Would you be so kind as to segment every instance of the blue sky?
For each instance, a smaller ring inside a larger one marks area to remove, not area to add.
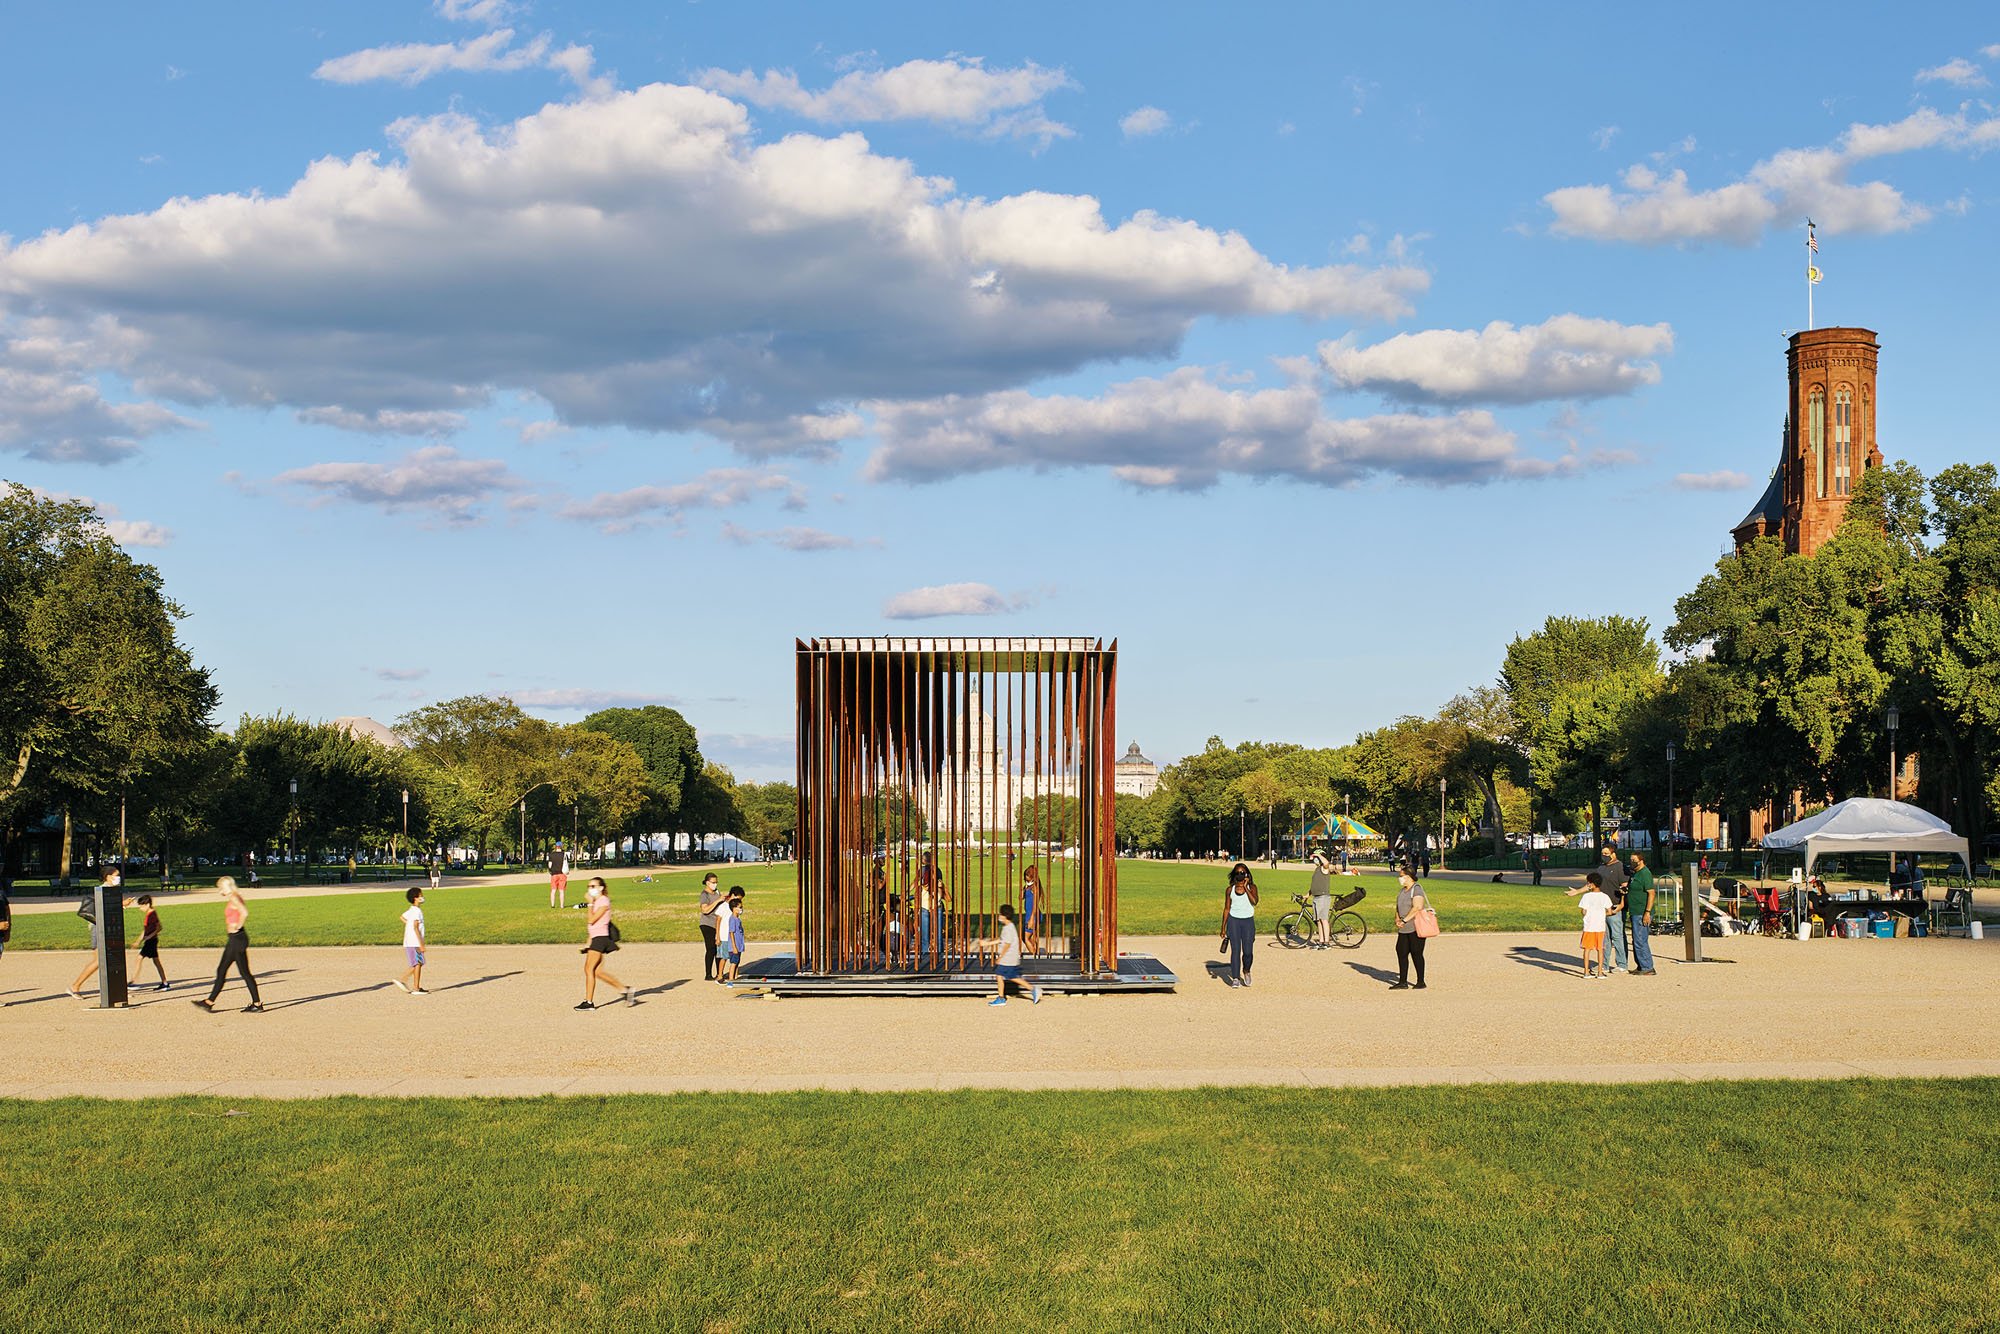
[[[406,3],[35,6],[0,28],[0,406],[0,476],[98,502],[189,611],[184,636],[223,687],[224,711],[393,717],[427,699],[501,691],[562,722],[607,703],[673,701],[741,776],[788,775],[792,638],[817,634],[1100,634],[1123,643],[1120,733],[1164,761],[1216,734],[1334,744],[1492,678],[1507,640],[1553,614],[1635,613],[1663,627],[1774,465],[1784,401],[1784,335],[1805,325],[1802,219],[1820,222],[1818,321],[1880,331],[1882,449],[1928,470],[1994,453],[1974,387],[1990,380],[2000,23],[1985,6],[1870,7],[1616,6],[1405,6],[530,4]]]

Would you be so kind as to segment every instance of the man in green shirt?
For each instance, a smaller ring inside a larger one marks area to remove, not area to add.
[[[1654,879],[1643,852],[1635,852],[1632,859],[1635,868],[1626,887],[1625,909],[1631,934],[1631,950],[1634,975],[1651,976],[1656,972],[1650,948],[1650,920],[1655,896]]]

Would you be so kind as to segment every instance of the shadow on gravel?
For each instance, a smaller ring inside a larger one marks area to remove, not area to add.
[[[1385,983],[1395,983],[1398,979],[1398,975],[1391,970],[1379,967],[1367,965],[1356,962],[1348,962],[1346,966],[1355,971],[1372,979]]]
[[[1509,951],[1511,961],[1570,976],[1581,974],[1581,960],[1575,956],[1557,953],[1533,946],[1514,946]]]
[[[274,1001],[264,1005],[267,1012],[327,1000],[389,989],[392,983],[384,981],[361,987],[280,1001]]]
[[[428,988],[427,990],[439,993],[478,985],[521,975],[526,970],[515,970],[505,973],[488,975],[483,977],[457,982],[441,987]]]

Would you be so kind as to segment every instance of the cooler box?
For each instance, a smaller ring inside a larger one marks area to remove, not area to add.
[[[1895,935],[1895,923],[1891,918],[1881,917],[1872,920],[1873,933],[1876,938],[1885,939],[1893,939]]]

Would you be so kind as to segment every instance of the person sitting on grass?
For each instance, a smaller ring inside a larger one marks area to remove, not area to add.
[[[1605,944],[1607,920],[1613,906],[1610,896],[1603,891],[1601,874],[1593,870],[1586,875],[1586,884],[1578,903],[1583,915],[1583,926],[1581,938],[1584,977],[1609,977],[1605,964]]]
[[[992,1007],[1006,1004],[1010,986],[1025,989],[1032,1003],[1039,1004],[1042,990],[1039,986],[1028,987],[1021,980],[1021,938],[1015,911],[1011,904],[1003,904],[997,909],[1001,925],[998,937],[973,942],[972,948],[982,952],[990,950],[998,951],[995,969],[997,993],[988,1003]]]
[[[429,995],[421,986],[421,974],[425,962],[426,934],[424,915],[421,907],[425,896],[420,888],[412,887],[405,892],[409,907],[400,915],[404,925],[403,943],[407,968],[404,974],[394,982],[397,987],[407,993],[415,995]]]
[[[146,960],[151,960],[159,976],[156,991],[167,991],[170,985],[166,976],[159,952],[159,940],[162,929],[161,921],[150,895],[141,895],[135,901],[136,905],[144,909],[141,940],[138,946],[139,965],[132,971],[135,984]]]

